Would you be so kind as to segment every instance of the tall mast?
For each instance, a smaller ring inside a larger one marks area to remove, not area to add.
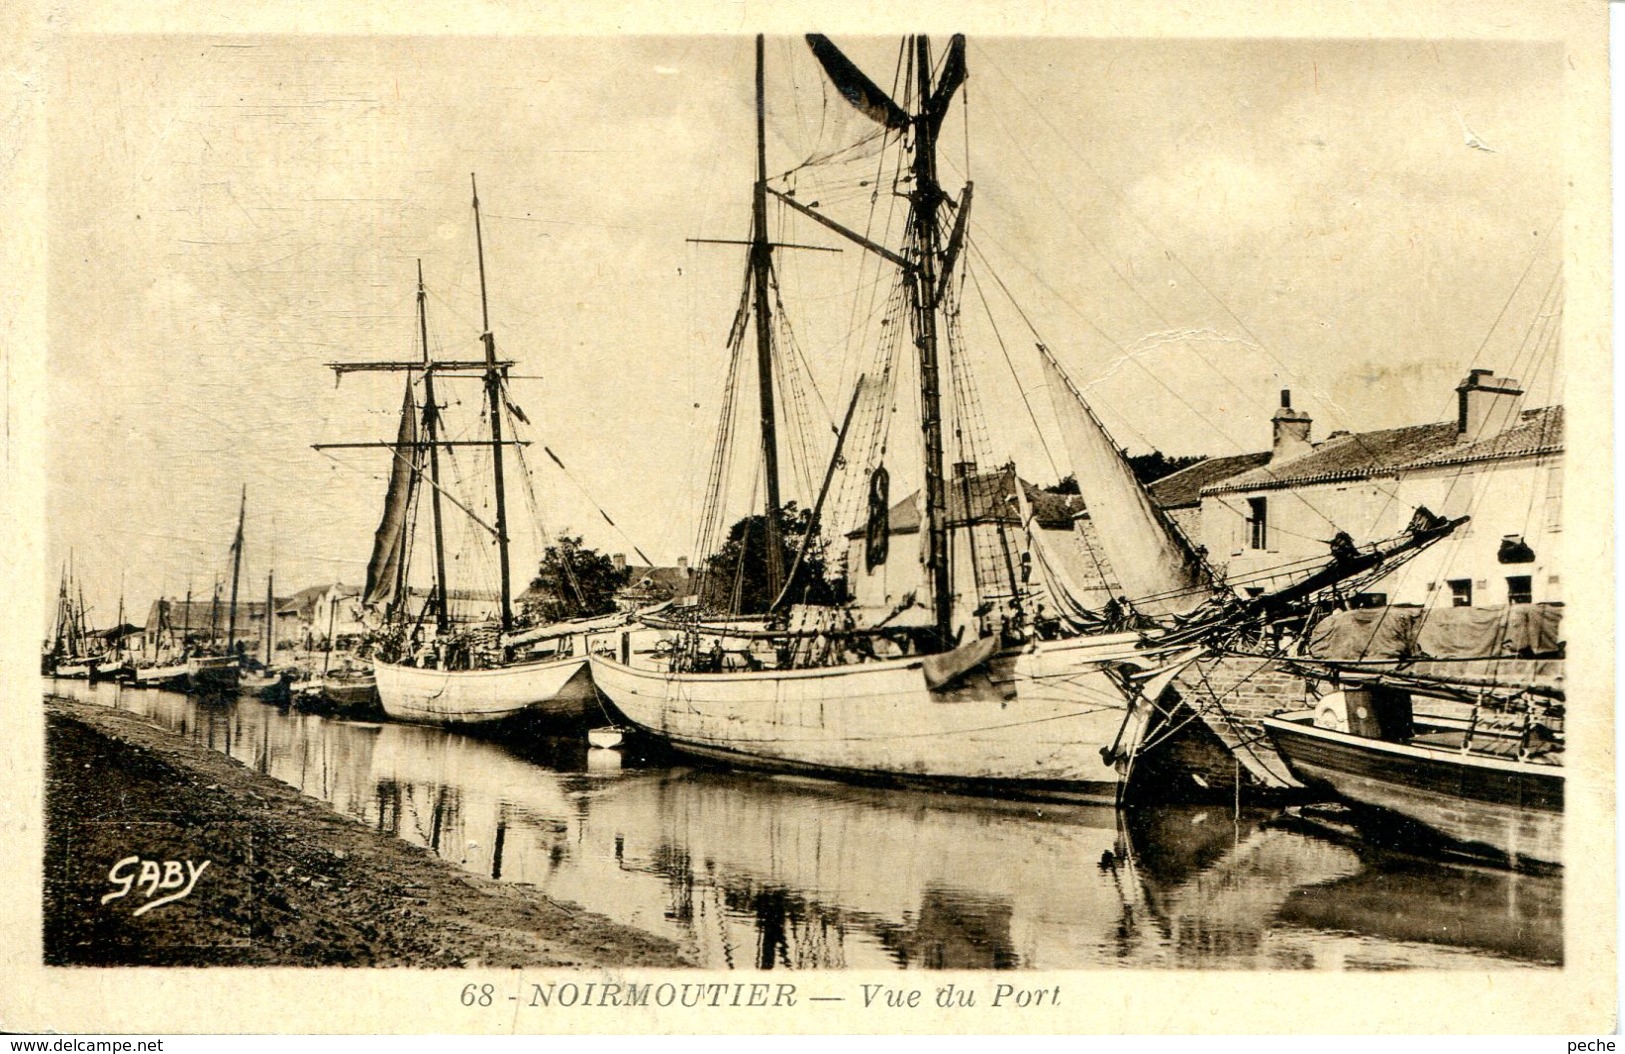
[[[938,346],[935,312],[938,244],[937,215],[943,196],[937,177],[935,152],[939,123],[930,115],[931,83],[930,45],[926,35],[915,37],[918,114],[912,118],[915,135],[911,200],[914,249],[909,287],[912,294],[916,342],[919,351],[927,533],[926,564],[931,583],[933,619],[941,647],[951,642],[952,600],[946,516]]]
[[[273,586],[274,572],[268,572],[267,585],[267,596],[265,622],[266,658],[265,663],[268,668],[273,665],[274,659],[274,593]]]
[[[492,436],[491,441],[496,506],[495,525],[499,555],[501,615],[501,626],[504,634],[512,629],[509,543],[505,504],[504,465],[501,419],[501,394],[503,369],[497,363],[494,339],[489,322],[487,291],[477,188],[474,173],[471,177],[481,292],[483,341],[486,361],[486,379]]]
[[[228,653],[234,648],[239,584],[243,543],[243,533],[246,508],[246,483],[242,490],[239,518],[235,540],[233,546],[233,574],[228,617],[228,634],[227,649]]]
[[[430,358],[426,320],[426,298],[421,261],[418,259],[418,285],[417,298],[423,354],[425,402],[423,420],[428,446],[431,484],[431,500],[434,538],[436,606],[436,624],[438,633],[444,635],[449,629],[447,602],[447,581],[445,565],[438,452],[438,405],[435,394],[433,370],[429,368]]]
[[[217,575],[215,579],[211,610],[209,646],[211,650],[218,646],[218,622],[220,591],[220,583]]]
[[[182,624],[181,646],[183,655],[187,650],[190,625],[189,617],[192,600],[192,590],[190,581],[188,581]]]
[[[71,647],[72,625],[72,603],[69,587],[68,568],[64,565],[59,588],[59,601],[57,613],[54,653],[59,656],[68,654]]]
[[[756,175],[753,197],[753,221],[751,251],[754,321],[757,348],[761,433],[766,485],[765,513],[768,585],[768,596],[775,599],[780,592],[783,574],[779,522],[780,498],[773,377],[772,322],[769,295],[771,264],[771,246],[767,232],[765,138],[764,37],[759,33],[756,38],[756,126],[757,130]]]

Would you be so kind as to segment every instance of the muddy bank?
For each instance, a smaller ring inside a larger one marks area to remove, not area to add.
[[[674,943],[549,899],[532,887],[469,875],[420,848],[375,832],[297,791],[222,755],[147,725],[130,714],[68,699],[47,700],[45,960],[56,965],[520,966],[688,966]]]

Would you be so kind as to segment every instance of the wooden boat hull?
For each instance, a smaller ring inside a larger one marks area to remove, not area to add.
[[[489,724],[524,715],[567,721],[585,718],[594,704],[585,655],[565,659],[480,670],[450,670],[406,666],[375,662],[376,686],[380,703],[386,715],[395,720],[432,724]]]
[[[208,657],[193,660],[187,683],[192,690],[200,692],[212,692],[235,691],[239,681],[240,668],[235,659],[218,657]]]
[[[1132,634],[1039,645],[1021,652],[999,655],[955,687],[934,691],[928,686],[923,658],[911,657],[824,668],[728,673],[670,673],[624,664],[595,653],[591,659],[594,684],[632,724],[690,754],[745,767],[806,773],[857,782],[928,786],[1001,796],[1095,803],[1115,803],[1119,771],[1103,752],[1132,745],[1124,741],[1129,707],[1110,670],[1118,665],[1147,663]]]
[[[135,668],[132,681],[135,686],[145,688],[163,688],[184,685],[192,671],[189,663],[179,663],[162,666],[140,667]]]
[[[1513,863],[1561,864],[1564,791],[1565,781],[1562,766],[1493,758],[1452,750],[1390,742],[1314,726],[1312,710],[1269,717],[1263,722],[1278,750],[1301,779],[1329,786],[1349,802],[1399,814],[1466,846],[1489,849]]]
[[[367,708],[377,701],[378,693],[375,679],[367,678],[359,680],[338,682],[328,681],[321,686],[320,693],[323,699],[336,708]]]

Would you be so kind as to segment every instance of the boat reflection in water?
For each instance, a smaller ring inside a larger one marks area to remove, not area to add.
[[[355,723],[289,713],[247,699],[211,705],[174,694],[58,681],[52,690],[128,710],[329,802],[338,811],[483,875],[537,886],[549,895],[682,943],[703,965],[716,968],[1074,968],[1111,965],[1194,968],[1463,968],[1562,963],[1561,876],[1501,872],[1401,856],[1279,822],[1271,810],[1176,807],[1131,810],[1023,804],[648,764],[572,741],[544,741],[527,753],[425,726]]]

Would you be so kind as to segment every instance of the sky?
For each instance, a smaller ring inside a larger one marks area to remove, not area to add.
[[[400,375],[334,377],[325,362],[417,356],[416,261],[425,271],[431,347],[437,355],[477,356],[481,312],[468,174],[478,173],[492,326],[501,355],[516,360],[511,393],[533,424],[527,456],[537,501],[513,500],[516,578],[528,577],[542,538],[566,529],[606,552],[642,551],[661,564],[691,555],[744,261],[740,247],[689,242],[746,236],[753,169],[753,49],[750,37],[229,37],[87,34],[66,39],[49,69],[47,590],[70,552],[96,622],[111,622],[120,594],[139,613],[158,595],[206,594],[227,563],[241,489],[247,487],[245,593],[259,597],[273,568],[280,593],[363,574],[388,467],[382,451],[315,452],[312,443],[389,439],[401,400]],[[1315,434],[1446,419],[1469,366],[1514,372],[1536,405],[1559,399],[1562,364],[1519,353],[1561,257],[1563,53],[1558,45],[1505,41],[971,39],[963,103],[944,129],[944,184],[976,181],[971,234],[987,279],[996,274],[1128,448],[1217,455],[1266,448],[1279,388],[1315,418]],[[781,274],[827,426],[867,350],[854,340],[849,296],[862,252],[781,254]],[[997,329],[966,323],[995,443],[1040,484],[1058,475],[1036,436],[1052,428],[1027,326],[1008,317]],[[768,40],[768,168],[779,173],[866,126],[830,96],[799,38]],[[897,41],[836,38],[862,68],[889,85]],[[820,227],[774,218],[784,240],[838,246]],[[448,418],[467,420],[480,389],[450,381]],[[464,546],[453,576],[478,578],[490,545]],[[458,466],[472,476],[480,461],[460,450]]]

